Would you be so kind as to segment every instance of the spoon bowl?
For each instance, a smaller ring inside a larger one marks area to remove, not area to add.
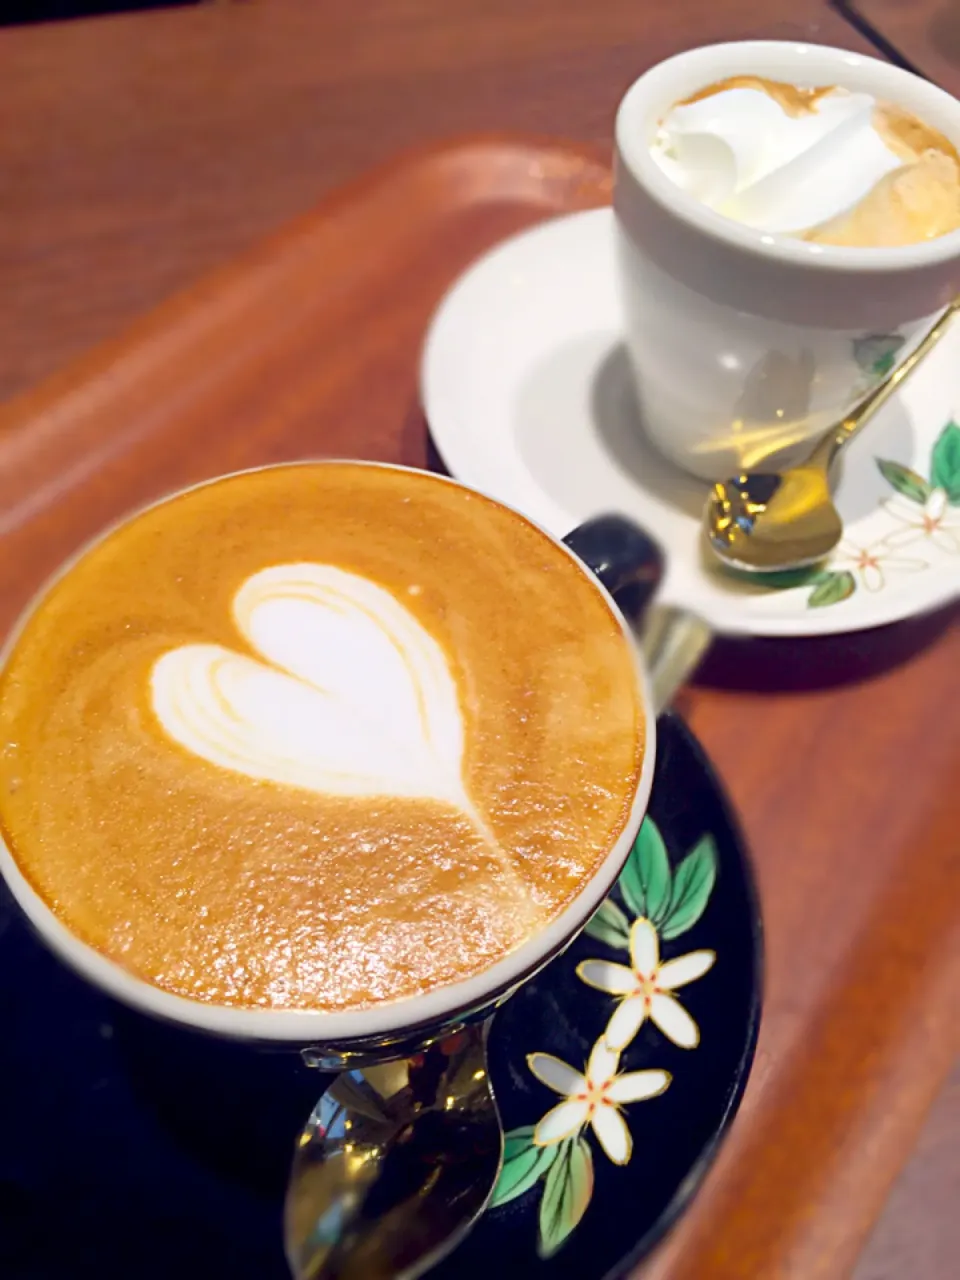
[[[708,499],[704,520],[711,546],[718,556],[734,568],[756,572],[788,566],[798,568],[814,564],[830,553],[842,536],[842,522],[833,502],[826,472],[815,466],[805,465],[781,473],[746,473],[715,485]]]
[[[294,1158],[285,1208],[285,1239],[288,1261],[297,1280],[389,1280],[420,1275],[456,1245],[485,1207],[494,1188],[502,1159],[503,1134],[485,1062],[488,1020],[450,1035],[409,1058],[342,1072],[321,1097],[301,1135]]]

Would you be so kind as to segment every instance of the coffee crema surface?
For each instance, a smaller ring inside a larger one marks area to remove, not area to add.
[[[675,104],[661,121],[650,153],[671,181],[708,206],[743,225],[823,244],[868,247],[889,247],[931,240],[960,228],[960,158],[952,141],[917,117],[894,104],[836,86],[808,88],[744,74],[720,81]]]
[[[0,675],[0,831],[22,874],[72,934],[167,993],[232,1007],[342,1011],[415,995],[481,973],[559,915],[589,880],[627,824],[644,754],[644,719],[630,642],[604,597],[578,565],[524,518],[438,477],[347,463],[280,466],[217,480],[143,512],[90,548],[49,590],[28,618]]]

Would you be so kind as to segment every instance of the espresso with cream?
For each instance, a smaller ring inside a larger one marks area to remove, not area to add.
[[[737,76],[715,83],[673,106],[662,120],[652,147],[653,158],[677,185],[729,218],[755,228],[823,244],[869,247],[897,246],[931,240],[960,228],[960,155],[946,136],[899,106],[835,86],[806,88],[753,76]]]
[[[555,918],[583,887],[625,828],[643,759],[643,719],[630,644],[601,591],[569,556],[520,516],[437,477],[347,463],[280,466],[214,481],[143,512],[90,548],[42,597],[13,643],[0,676],[0,833],[24,876],[72,934],[157,988],[196,1000],[241,1008],[345,1010],[414,995],[480,973]]]

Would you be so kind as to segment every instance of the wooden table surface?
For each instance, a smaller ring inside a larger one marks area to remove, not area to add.
[[[227,4],[0,32],[0,298],[0,398],[23,391],[208,269],[315,203],[329,190],[405,144],[476,129],[522,129],[596,140],[608,138],[616,99],[642,68],[684,46],[754,36],[797,38],[867,49],[864,37],[818,0],[686,0],[645,5],[636,0],[364,0],[350,7],[328,0],[299,4]],[[783,1276],[844,1275],[872,1229],[898,1161],[906,1157],[950,1061],[944,1038],[926,1039],[951,975],[907,971],[909,928],[888,937],[905,948],[901,955],[860,956],[856,964],[890,972],[889,1017],[904,1045],[900,1060],[884,1059],[885,1083],[871,1073],[871,1048],[837,1050],[845,1030],[828,1008],[804,1058],[798,1123],[808,1128],[818,1105],[842,1109],[849,1090],[873,1090],[886,1101],[893,1079],[903,1101],[871,1125],[868,1136],[846,1133],[851,1182],[825,1204],[808,1170],[784,1196],[782,1219],[762,1185],[781,1185],[789,1151],[737,1151],[750,1177],[721,1168],[730,1236],[763,1258],[784,1221],[798,1238],[780,1252]],[[779,730],[765,774],[737,767],[737,743],[722,732],[725,700],[754,697],[761,718],[764,695],[720,688],[692,691],[686,708],[730,784],[753,841],[777,841],[778,832],[758,830],[757,814],[798,803],[780,778],[796,768],[831,829],[822,842],[850,837],[887,843],[896,812],[887,795],[895,783],[924,789],[915,711],[936,731],[929,691],[957,668],[956,634],[940,620],[930,636],[910,633],[895,644],[851,641],[831,651],[840,667],[872,681],[883,713],[876,741],[849,746],[864,762],[834,781],[796,757],[817,751],[817,736],[842,720],[862,691],[797,670],[792,684],[778,676]],[[942,1280],[956,1259],[960,1076],[944,1090],[860,1262],[856,1280],[877,1280],[910,1269],[912,1280]],[[901,836],[955,850],[955,800],[932,792],[924,823]],[[696,1210],[645,1270],[652,1277],[688,1274],[677,1261],[691,1237],[710,1228]],[[703,1243],[701,1278],[770,1275]],[[842,942],[824,937],[836,952],[837,990],[876,1000],[876,981],[845,964]],[[948,704],[934,754],[941,779],[958,762],[955,703]],[[920,911],[916,895],[932,887],[904,884],[902,903],[872,902],[870,910]],[[911,1087],[911,1054],[937,1057],[918,1088]],[[752,1091],[778,1088],[761,1050]],[[897,760],[897,725],[907,725],[914,750]],[[794,852],[816,854],[816,833],[806,826]],[[869,1140],[877,1175],[865,1176],[860,1142]],[[825,1087],[819,1075],[839,1062],[848,1074]],[[876,826],[849,816],[877,803]],[[857,792],[838,802],[833,783]],[[903,1030],[916,1012],[915,1036]]]

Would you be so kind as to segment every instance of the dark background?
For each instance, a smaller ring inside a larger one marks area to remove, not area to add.
[[[92,15],[182,6],[198,0],[0,0],[0,25],[17,25],[39,21],[60,20]]]

